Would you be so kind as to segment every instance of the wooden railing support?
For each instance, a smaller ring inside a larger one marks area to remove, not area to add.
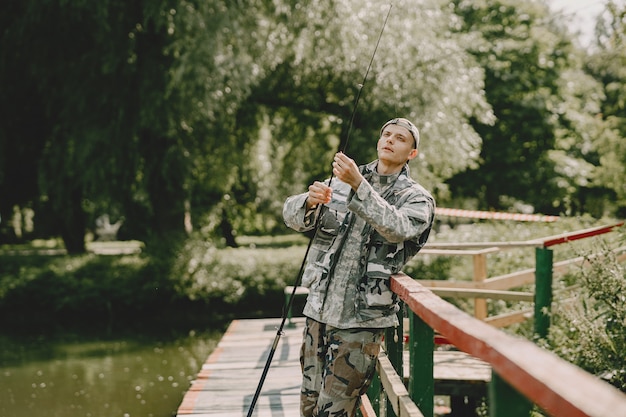
[[[400,378],[403,378],[403,338],[404,328],[403,312],[401,308],[397,315],[399,323],[398,327],[392,328],[388,328],[385,332],[385,350],[390,361],[394,366]]]
[[[434,331],[428,324],[412,311],[409,311],[410,335],[409,341],[410,351],[410,359],[409,382],[408,390],[411,398],[426,417],[430,417],[434,416],[434,379],[433,375],[434,365],[434,359],[433,355],[434,347]]]
[[[397,315],[399,323],[398,327],[394,328],[390,328],[385,331],[385,351],[390,362],[393,366],[400,379],[402,380],[404,372],[403,365],[403,312],[401,308]],[[395,417],[395,414],[387,396],[385,396],[386,404],[386,417]]]
[[[370,404],[372,408],[379,413],[376,415],[380,415],[381,384],[380,375],[377,371],[366,394],[369,399]]]
[[[409,392],[412,399],[420,408],[424,416],[432,417],[434,408],[426,409],[426,402],[419,403],[421,397],[428,395],[432,402],[433,392],[426,382],[420,388],[418,379],[429,371],[413,363],[413,357],[427,359],[425,344],[432,351],[434,346],[432,329],[427,338],[423,327],[433,327],[459,349],[490,364],[494,372],[522,395],[549,415],[557,417],[600,417],[626,415],[626,396],[616,388],[527,340],[509,335],[463,312],[440,298],[403,273],[392,276],[391,288],[416,315],[411,317],[411,365],[409,379]],[[498,416],[513,416],[503,410]],[[500,402],[502,407],[508,406],[505,402]],[[415,393],[414,389],[426,391]]]
[[[534,330],[535,338],[542,339],[547,337],[550,325],[551,306],[553,297],[552,292],[553,270],[553,251],[546,247],[536,248],[536,266],[535,299]]]
[[[494,372],[492,372],[492,378],[488,388],[489,404],[489,417],[528,417],[534,405],[527,400],[525,396],[522,395]]]
[[[473,255],[473,279],[475,283],[480,283],[484,282],[487,278],[487,258],[485,253],[481,253]],[[476,298],[474,301],[474,315],[477,319],[484,320],[487,316],[488,313],[487,308],[487,300],[483,298]]]
[[[367,393],[368,397],[360,409],[361,415],[369,417],[377,409],[380,416],[434,417],[434,352],[436,331],[461,350],[489,363],[493,369],[488,389],[489,417],[528,417],[536,405],[552,416],[601,417],[608,415],[626,415],[626,398],[616,389],[524,339],[510,336],[485,323],[486,313],[485,298],[534,301],[534,331],[536,340],[548,337],[553,296],[553,277],[574,261],[583,264],[584,258],[554,263],[551,246],[599,234],[607,233],[624,222],[607,227],[595,228],[534,241],[501,243],[495,246],[535,246],[535,268],[494,278],[487,278],[486,253],[474,253],[474,282],[424,281],[433,291],[428,290],[416,281],[401,273],[392,277],[391,288],[406,304],[409,321],[409,365],[408,392],[405,386],[403,359],[403,316],[399,314],[399,327],[385,332],[385,350],[377,362],[378,372]],[[443,296],[463,296],[476,298],[474,319],[438,297],[435,292]],[[463,397],[453,396],[451,402],[453,415],[462,415],[472,408],[470,402],[465,403]],[[535,281],[535,294],[506,291],[506,289],[530,284]],[[519,322],[519,318],[497,317],[502,323]],[[499,250],[480,244],[466,244],[467,247],[487,247],[486,251]],[[526,316],[532,312],[532,308],[525,312],[515,312]]]

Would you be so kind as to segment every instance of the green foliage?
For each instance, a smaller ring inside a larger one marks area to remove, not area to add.
[[[269,305],[267,298],[281,304],[282,291],[286,285],[294,285],[301,261],[304,255],[305,248],[301,245],[284,247],[247,247],[218,249],[211,244],[200,240],[190,240],[178,254],[171,273],[176,280],[177,292],[192,300],[200,300],[208,303],[217,302],[233,305],[246,305],[247,311],[252,307],[260,310]]]
[[[559,303],[554,315],[549,341],[550,345],[555,352],[567,360],[604,379],[626,393],[626,358],[623,354],[626,350],[626,272],[609,247],[600,243],[595,251],[590,251],[588,257],[590,268],[580,270],[570,279],[576,286],[571,299]]]
[[[598,146],[596,163],[598,167],[594,180],[594,185],[598,187],[606,187],[614,192],[618,204],[621,208],[620,216],[624,215],[626,204],[626,190],[619,178],[623,178],[626,173],[626,148],[624,138],[626,134],[626,59],[626,5],[618,6],[617,2],[608,2],[605,13],[601,16],[597,26],[598,38],[598,46],[587,59],[586,64],[588,72],[602,83],[603,87],[604,99],[601,104],[601,115],[606,124],[602,132]]]
[[[404,273],[416,279],[423,280],[445,280],[450,278],[454,265],[458,266],[460,263],[458,258],[446,257],[431,257],[427,255],[421,255],[408,262],[403,271]]]
[[[622,198],[623,188],[616,179],[623,170],[621,101],[623,37],[618,8],[602,34],[603,49],[587,63],[591,78],[581,71],[581,58],[560,27],[546,21],[548,9],[536,2],[503,0],[455,1],[436,0],[416,8],[413,0],[395,1],[366,83],[360,87],[389,5],[352,0],[246,2],[178,0],[149,0],[141,3],[107,0],[94,5],[84,1],[27,0],[9,3],[0,19],[0,79],[6,87],[0,103],[5,118],[0,130],[0,213],[7,220],[16,206],[35,210],[35,232],[43,236],[62,236],[69,251],[84,250],[83,235],[101,213],[126,219],[120,235],[151,243],[187,231],[242,234],[285,233],[279,214],[284,198],[329,175],[332,155],[350,137],[346,152],[361,164],[375,158],[375,141],[380,125],[390,117],[407,116],[419,125],[423,138],[419,156],[413,163],[413,174],[443,202],[450,196],[447,186],[452,183],[455,194],[479,198],[486,207],[508,207],[521,200],[541,211],[591,212],[597,217],[613,209],[606,195]],[[0,237],[9,238],[8,222],[1,222]],[[357,94],[360,98],[353,125],[349,126]]]
[[[2,256],[0,276],[0,309],[5,317],[11,317],[13,324],[21,322],[22,312],[27,318],[45,321],[55,317],[67,320],[73,316],[102,317],[108,318],[113,312],[127,314],[140,312],[140,306],[147,303],[154,281],[149,278],[146,260],[138,256],[106,257],[91,254],[79,256]]]
[[[361,90],[359,84],[363,79],[390,5],[352,0],[340,2],[320,2],[292,10],[290,17],[296,29],[280,32],[282,40],[276,50],[284,55],[252,90],[249,98],[241,110],[249,124],[244,134],[257,140],[247,151],[247,163],[240,168],[239,177],[246,185],[233,187],[234,198],[241,205],[240,196],[251,207],[280,219],[280,209],[286,196],[304,190],[312,181],[329,177],[332,153],[341,148],[359,163],[365,163],[375,158],[375,145],[380,126],[389,118],[401,115],[411,118],[420,126],[423,138],[419,160],[413,163],[413,174],[437,194],[446,192],[440,185],[442,180],[474,164],[482,141],[468,123],[471,118],[487,124],[492,120],[492,111],[485,101],[481,70],[473,58],[459,47],[462,36],[449,31],[458,18],[447,9],[444,0],[431,3],[426,7],[415,7],[412,1],[394,1],[390,18],[366,81]],[[353,125],[349,126],[356,98],[361,93]],[[280,22],[275,30],[283,29]]]
[[[455,1],[455,11],[462,19],[461,31],[467,33],[467,48],[476,58],[485,71],[486,98],[495,110],[496,121],[493,125],[473,124],[483,139],[479,166],[457,175],[450,183],[456,192],[466,196],[477,197],[481,209],[504,209],[510,206],[508,198],[525,202],[541,213],[557,214],[565,212],[576,214],[587,211],[584,198],[577,195],[578,190],[588,186],[594,175],[592,164],[597,141],[602,134],[603,124],[596,117],[602,97],[601,85],[584,73],[581,60],[564,28],[545,22],[546,6],[536,2],[523,2],[507,0],[483,0],[479,1]]]
[[[374,2],[324,0],[303,5],[293,1],[258,2],[155,0],[138,3],[110,0],[93,5],[83,1],[32,0],[11,3],[2,19],[0,78],[8,88],[1,104],[8,122],[0,130],[0,174],[1,216],[9,218],[14,204],[32,207],[36,214],[36,229],[44,235],[62,235],[69,251],[85,249],[81,238],[96,216],[105,213],[126,219],[121,235],[145,241],[183,231],[184,217],[196,231],[219,225],[223,218],[239,233],[273,232],[280,228],[279,202],[291,192],[328,175],[331,156],[346,131],[355,98],[388,7]],[[395,3],[356,116],[349,153],[362,164],[373,158],[378,127],[387,119],[401,114],[415,119],[424,131],[423,159],[415,171],[432,189],[442,179],[473,163],[481,140],[468,124],[470,117],[488,123],[492,116],[482,90],[482,71],[470,56],[461,49],[449,28],[457,18],[439,1],[424,9],[404,0]]]
[[[172,251],[170,247],[158,249],[158,245],[153,245],[150,251],[142,255],[89,255],[73,256],[28,255],[0,255],[0,316],[11,320],[10,326],[25,323],[66,323],[94,321],[118,326],[122,317],[133,317],[133,322],[160,319],[168,320],[172,317],[212,317],[260,315],[280,316],[283,303],[283,288],[294,283],[305,248],[301,239],[292,236],[274,239],[257,238],[249,242],[249,246],[236,249],[218,249],[201,239],[188,241],[180,250]]]

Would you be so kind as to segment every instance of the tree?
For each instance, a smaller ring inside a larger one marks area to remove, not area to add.
[[[583,72],[580,54],[573,46],[564,29],[549,19],[548,7],[540,3],[503,0],[485,0],[476,2],[454,1],[456,13],[464,19],[460,29],[469,35],[468,49],[478,60],[486,71],[486,93],[488,102],[493,106],[497,120],[492,126],[473,123],[483,140],[479,166],[455,176],[450,183],[455,192],[465,196],[477,197],[480,209],[508,209],[514,201],[520,201],[531,205],[539,212],[555,214],[583,208],[573,202],[580,188],[589,183],[593,175],[593,166],[587,161],[596,134],[601,128],[594,119],[602,95],[598,85]],[[596,132],[587,131],[591,125]]]
[[[61,234],[70,253],[84,251],[84,232],[94,217],[105,212],[126,218],[121,234],[138,239],[174,242],[193,227],[204,232],[221,225],[231,239],[239,231],[268,230],[259,214],[273,215],[272,225],[278,225],[281,196],[329,173],[327,163],[340,141],[345,139],[357,92],[388,6],[373,2],[325,0],[304,5],[294,0],[230,2],[225,0],[189,1],[148,0],[130,3],[119,0],[106,0],[95,6],[87,1],[31,0],[12,3],[2,38],[2,81],[17,81],[2,102],[4,108],[32,89],[34,106],[11,108],[15,121],[37,117],[40,127],[12,152],[32,158],[28,166],[36,174],[24,196],[11,193],[1,208],[30,204],[35,207],[37,224],[50,224],[51,232]],[[416,164],[416,175],[437,193],[446,192],[437,186],[441,180],[471,165],[478,155],[480,138],[468,123],[471,118],[487,125],[493,116],[483,94],[483,73],[474,59],[459,46],[460,37],[449,30],[458,20],[442,0],[423,9],[408,0],[396,2],[355,117],[348,152],[362,164],[373,157],[373,140],[381,123],[394,115],[411,117],[420,125],[423,135],[421,163]],[[0,128],[0,148],[12,150],[10,142],[26,134],[23,124],[13,123]],[[10,190],[18,170],[12,169],[0,181],[1,190]],[[8,64],[12,55],[19,56],[22,70]],[[259,168],[263,158],[271,158],[271,170]]]
[[[221,1],[199,2],[200,10],[191,2],[182,1],[175,3],[155,0],[132,4],[116,0],[99,3],[33,0],[16,5],[3,36],[3,77],[19,80],[12,95],[3,99],[3,106],[10,107],[11,101],[33,86],[35,102],[41,108],[39,130],[25,139],[36,151],[28,169],[37,174],[36,191],[20,199],[11,193],[2,209],[31,201],[42,207],[37,212],[37,220],[47,217],[58,220],[50,222],[62,236],[69,252],[84,252],[84,239],[88,210],[113,210],[124,214],[135,238],[163,238],[170,233],[180,233],[194,160],[208,148],[205,135],[214,135],[222,153],[228,154],[235,144],[230,141],[218,142],[217,135],[227,129],[223,121],[241,95],[221,94],[232,88],[223,80],[234,73],[219,63],[230,44],[214,34],[230,32],[228,27],[244,8]],[[9,143],[26,133],[20,123],[2,128],[2,148],[11,150]],[[15,109],[16,119],[34,117],[33,107]],[[9,65],[11,55],[22,57],[23,68],[15,69]],[[16,179],[11,172],[2,180],[2,187],[9,187]],[[203,47],[193,51],[183,50],[192,33],[192,45]],[[245,91],[247,82],[233,81]],[[200,112],[203,117],[194,133]],[[248,18],[255,10],[250,10],[242,19]],[[216,38],[211,44],[200,41]]]
[[[485,102],[482,71],[474,59],[461,48],[462,35],[453,34],[450,29],[458,19],[446,6],[447,2],[435,2],[426,7],[415,7],[412,1],[394,2],[389,21],[363,89],[346,152],[359,163],[368,162],[375,157],[375,141],[381,124],[389,118],[402,115],[415,120],[422,132],[421,158],[413,164],[415,175],[439,196],[445,196],[442,180],[472,165],[478,156],[481,140],[468,122],[471,118],[487,124],[492,120],[491,108]],[[330,176],[329,165],[333,154],[339,147],[344,148],[354,103],[389,6],[373,2],[343,1],[300,9],[289,16],[290,22],[297,14],[306,12],[306,27],[287,42],[283,59],[251,92],[249,109],[257,109],[257,126],[266,126],[272,139],[269,146],[272,166],[281,172],[278,178],[291,178],[274,185],[273,197],[302,191],[309,182]],[[279,209],[276,204],[266,204],[275,209]]]
[[[0,17],[1,36],[0,41],[0,77],[3,87],[0,96],[0,110],[4,116],[0,119],[0,210],[0,237],[7,241],[14,241],[18,238],[10,224],[15,207],[32,207],[32,202],[37,201],[38,193],[37,164],[43,151],[44,138],[51,128],[44,120],[45,109],[36,84],[26,69],[30,66],[31,53],[27,49],[10,47],[19,44],[19,40],[24,37],[23,28],[13,23],[14,16],[24,14],[25,4],[18,1],[5,3],[4,12]]]
[[[618,216],[622,217],[626,216],[626,190],[622,180],[626,175],[626,144],[624,140],[626,136],[626,59],[626,5],[619,6],[614,2],[609,2],[606,7],[606,13],[600,16],[597,26],[597,47],[588,59],[586,67],[590,74],[602,84],[604,96],[598,116],[605,122],[604,127],[599,137],[597,150],[598,154],[596,161],[597,169],[593,184],[598,187],[604,187],[613,191],[618,208]]]

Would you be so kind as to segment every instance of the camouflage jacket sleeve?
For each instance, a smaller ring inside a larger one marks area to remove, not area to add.
[[[350,210],[366,220],[384,239],[391,243],[398,243],[409,240],[418,239],[424,232],[430,228],[434,211],[434,203],[428,194],[419,192],[419,189],[412,189],[406,197],[406,201],[399,205],[392,205],[378,194],[367,181],[362,181],[357,191],[353,193],[347,206]]]
[[[299,232],[303,232],[311,230],[314,226],[314,221],[315,209],[307,210],[306,207],[306,200],[309,193],[301,193],[303,194],[294,195],[287,198],[283,206],[283,218],[286,225],[292,229]]]

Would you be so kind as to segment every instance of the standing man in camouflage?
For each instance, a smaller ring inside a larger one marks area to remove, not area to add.
[[[355,415],[360,395],[366,391],[371,381],[385,328],[397,326],[398,298],[390,289],[390,276],[401,271],[406,262],[418,252],[426,242],[434,219],[435,202],[430,193],[410,177],[408,163],[418,155],[419,131],[409,120],[396,117],[383,125],[377,145],[378,159],[361,167],[340,151],[334,156],[332,182],[314,182],[305,193],[289,197],[284,204],[283,213],[285,223],[294,230],[305,232],[317,227],[306,262],[301,284],[311,289],[304,310],[306,320],[300,357],[303,375],[301,390],[301,416],[337,416],[346,417]]]

